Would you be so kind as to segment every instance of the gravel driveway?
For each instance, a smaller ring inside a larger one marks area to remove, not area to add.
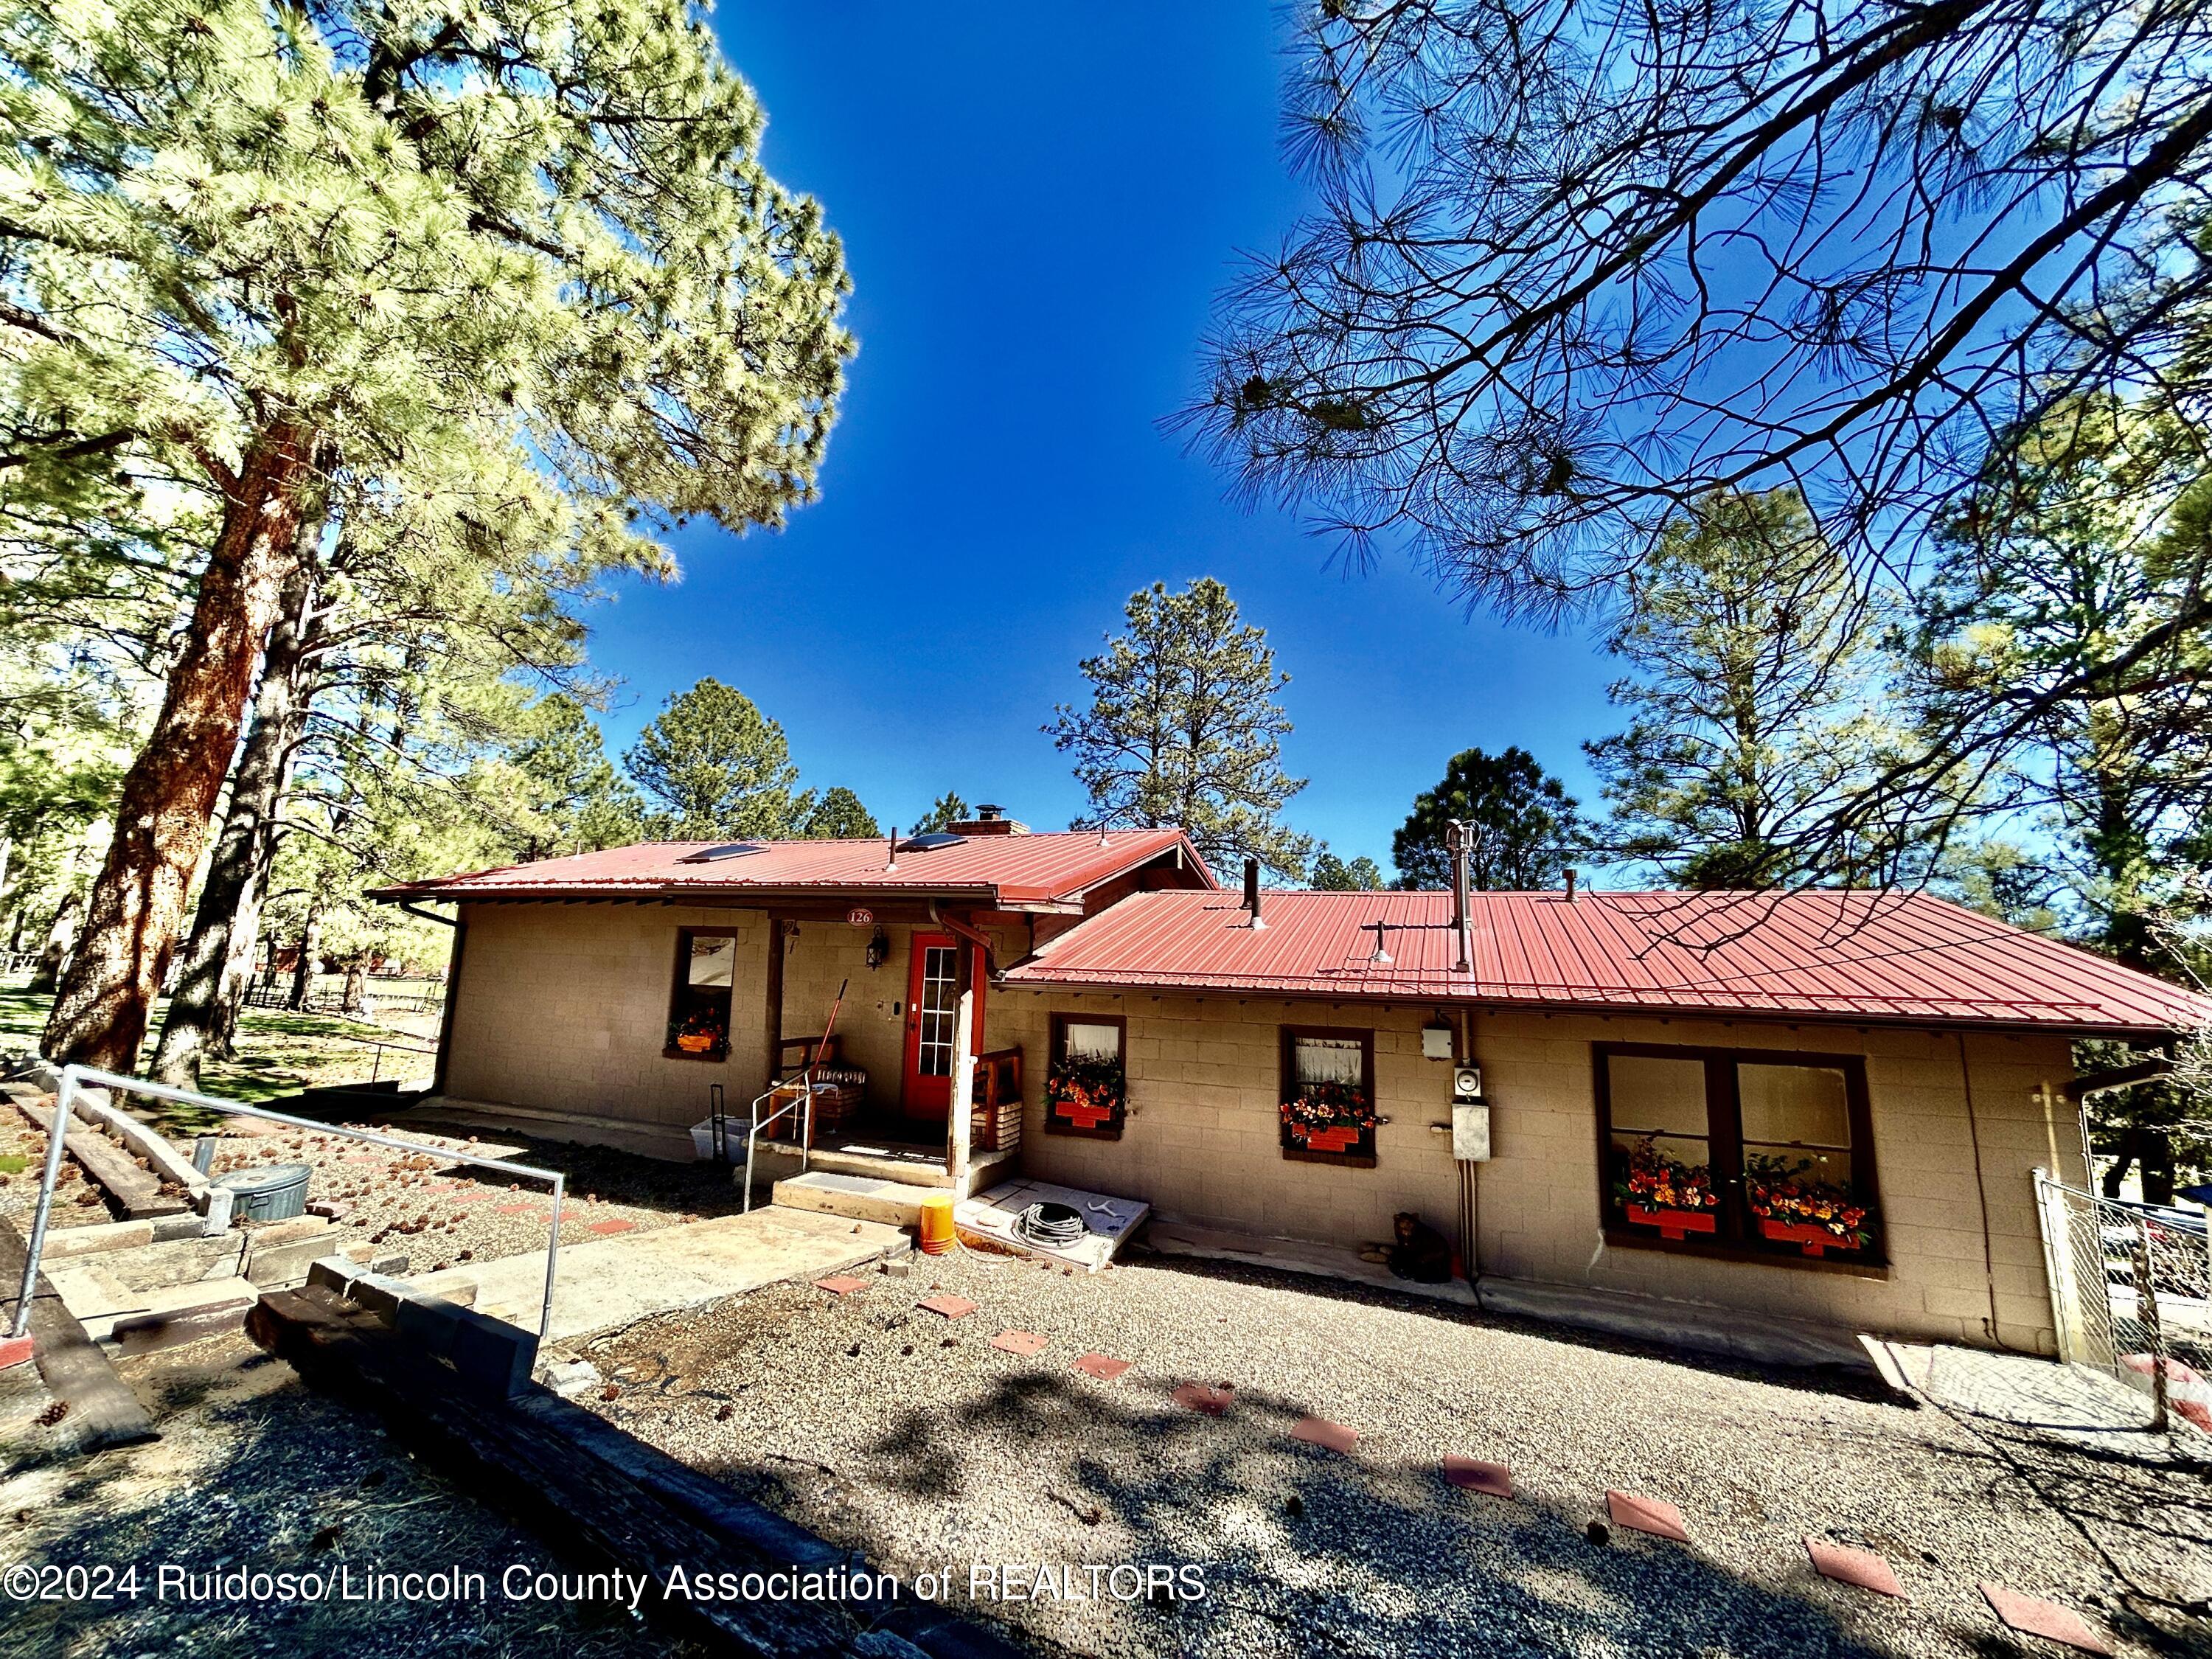
[[[2123,1437],[2089,1448],[1933,1406],[1693,1364],[1393,1297],[1238,1268],[1140,1260],[1096,1278],[964,1254],[873,1278],[844,1298],[796,1285],[635,1327],[586,1350],[617,1391],[586,1401],[613,1421],[902,1576],[952,1565],[965,1592],[969,1563],[1200,1563],[1210,1593],[1197,1602],[1036,1600],[977,1606],[1047,1648],[1093,1655],[1516,1654],[1990,1656],[2053,1647],[2004,1636],[1977,1589],[1984,1578],[2069,1604],[2112,1632],[2123,1654],[2204,1652],[2212,1585],[2211,1468]],[[1819,1579],[1807,1564],[1808,1534],[1880,1551],[1903,1580],[1904,1603]],[[1609,1487],[1673,1501],[1686,1518],[1688,1547],[1619,1530],[1591,1541]],[[1447,1486],[1438,1464],[1450,1452],[1510,1464],[1516,1496],[1509,1502]],[[1234,1385],[1234,1401],[1218,1419],[1175,1404],[1170,1391],[1188,1382]],[[1290,1431],[1310,1412],[1358,1431],[1348,1454],[1300,1442]],[[949,1291],[981,1305],[957,1322],[916,1310],[919,1299]],[[1134,1364],[1113,1382],[1078,1373],[1073,1362],[1093,1349]],[[1033,1358],[988,1346],[1008,1328],[1050,1339]]]

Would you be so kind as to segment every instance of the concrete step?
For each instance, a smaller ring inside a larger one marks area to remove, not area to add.
[[[904,1228],[919,1227],[923,1200],[942,1188],[911,1184],[877,1176],[817,1169],[775,1182],[771,1200],[775,1206]]]

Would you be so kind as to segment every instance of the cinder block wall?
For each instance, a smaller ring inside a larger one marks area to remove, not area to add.
[[[1492,1103],[1493,1160],[1480,1167],[1479,1234],[1485,1271],[1534,1281],[1613,1289],[1790,1316],[1859,1329],[2050,1353],[2055,1344],[2029,1171],[2040,1164],[2079,1183],[2084,1176],[2077,1119],[2062,1091],[2072,1071],[2063,1038],[1972,1035],[1942,1033],[1782,1024],[1499,1013],[1476,1018],[1475,1052]],[[1428,1127],[1449,1117],[1449,1066],[1420,1058],[1419,1031],[1430,1010],[1192,997],[1006,992],[992,1004],[991,1043],[1023,1045],[1030,1078],[1024,1166],[1042,1178],[1146,1199],[1169,1217],[1297,1238],[1348,1243],[1385,1237],[1394,1212],[1409,1209],[1455,1239],[1457,1187],[1448,1139]],[[1602,1237],[1592,1045],[1603,1041],[1778,1048],[1865,1055],[1875,1162],[1891,1262],[1887,1269],[1709,1260],[1667,1250],[1607,1246]],[[1278,1126],[1280,1024],[1373,1027],[1378,1103],[1376,1169],[1295,1163],[1281,1156]],[[1042,1081],[1051,1012],[1126,1016],[1132,1115],[1118,1143],[1054,1134],[1043,1130]]]
[[[457,997],[447,1091],[454,1097],[586,1118],[679,1130],[706,1115],[708,1084],[721,1081],[732,1112],[749,1103],[767,1075],[767,915],[763,911],[652,905],[509,903],[467,907],[468,937]],[[820,1036],[842,981],[848,987],[836,1023],[845,1059],[867,1070],[870,1109],[893,1115],[899,1102],[913,935],[929,928],[885,923],[890,956],[878,969],[866,965],[872,926],[807,920],[786,943],[781,1027],[784,1036]],[[738,936],[729,1055],[719,1062],[663,1054],[680,928],[732,929]],[[1022,947],[1015,932],[998,931],[1000,963]]]
[[[671,906],[517,904],[467,906],[467,939],[455,1005],[446,1090],[453,1097],[590,1118],[615,1120],[678,1132],[707,1115],[708,1085],[720,1080],[732,1110],[749,1099],[765,1073],[764,1003],[759,989],[767,945],[767,919],[759,912]],[[731,928],[738,937],[730,1056],[723,1062],[664,1057],[679,927]]]

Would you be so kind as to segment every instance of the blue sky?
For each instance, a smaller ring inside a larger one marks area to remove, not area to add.
[[[678,537],[685,579],[672,589],[629,586],[595,617],[594,663],[627,684],[605,728],[617,754],[667,695],[709,673],[740,688],[785,726],[805,784],[852,786],[884,823],[908,823],[948,786],[1044,828],[1063,827],[1084,799],[1041,726],[1083,690],[1075,662],[1096,649],[1134,588],[1209,574],[1224,580],[1289,672],[1287,767],[1311,781],[1287,816],[1343,853],[1388,860],[1389,834],[1455,750],[1522,744],[1591,801],[1577,740],[1610,729],[1603,664],[1585,641],[1468,618],[1400,557],[1349,579],[1326,566],[1329,548],[1285,513],[1229,501],[1221,476],[1158,423],[1193,394],[1210,306],[1241,250],[1273,246],[1304,199],[1276,152],[1282,26],[1265,0],[1173,6],[911,8],[866,0],[801,4],[728,7],[715,27],[769,112],[766,162],[783,184],[817,195],[844,241],[855,288],[848,318],[861,344],[815,503],[780,534],[735,538],[708,526]]]

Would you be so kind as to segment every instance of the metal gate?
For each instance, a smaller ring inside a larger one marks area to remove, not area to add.
[[[2177,1416],[2212,1432],[2212,1247],[2204,1215],[2114,1200],[2058,1182],[2039,1169],[2035,1174],[2039,1213],[2061,1358],[2115,1376],[2147,1395],[2152,1429],[2163,1431]]]

